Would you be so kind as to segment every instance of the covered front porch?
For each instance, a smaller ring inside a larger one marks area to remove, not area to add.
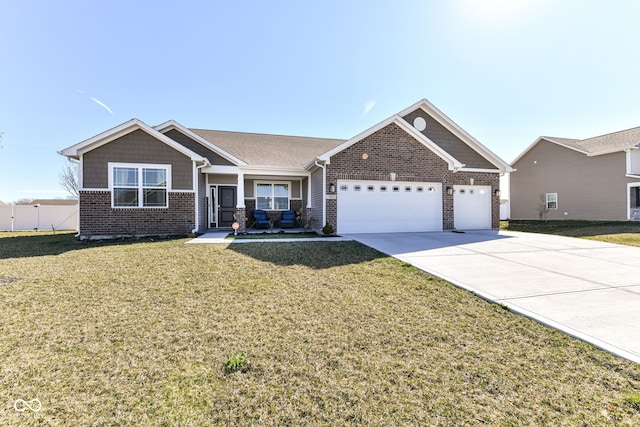
[[[310,193],[311,192],[309,174],[299,171],[271,171],[265,170],[243,171],[233,167],[214,167],[204,170],[205,206],[206,225],[208,229],[231,229],[234,223],[238,223],[238,232],[257,232],[280,230],[280,220],[284,211],[291,210],[295,212],[295,222],[291,228],[304,230],[311,218]],[[254,210],[264,210],[269,220],[269,226],[255,224]]]

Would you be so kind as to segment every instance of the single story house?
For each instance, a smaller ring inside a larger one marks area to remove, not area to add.
[[[516,172],[510,173],[511,219],[541,219],[622,220],[640,220],[640,127],[630,129],[582,140],[552,137],[540,137],[511,163]]]
[[[283,210],[296,210],[300,225],[319,231],[327,223],[340,233],[435,231],[446,229],[487,229],[499,227],[499,176],[511,170],[510,166],[476,140],[426,100],[422,100],[348,140],[190,129],[172,120],[153,127],[136,118],[59,152],[79,164],[80,236],[90,238],[136,235],[183,234],[230,227],[237,221],[240,231],[253,225],[253,210],[262,209],[276,222]]]

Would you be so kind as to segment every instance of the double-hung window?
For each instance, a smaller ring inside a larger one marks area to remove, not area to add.
[[[126,208],[168,208],[168,198],[167,193],[169,188],[170,166],[166,165],[142,165],[120,164],[110,164],[110,181],[112,192],[112,206]]]
[[[263,182],[258,182],[256,185],[256,208],[262,210],[289,210],[290,188],[290,183],[276,182],[271,183]]]
[[[549,210],[554,210],[558,209],[558,194],[556,193],[546,193],[546,209]]]

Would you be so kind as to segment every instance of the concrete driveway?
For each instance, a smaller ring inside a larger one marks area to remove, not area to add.
[[[462,233],[446,232],[441,233],[359,234],[346,236],[447,280],[482,297],[507,306],[513,310],[627,359],[640,363],[640,248],[617,245],[581,239],[538,234],[501,231],[475,231]]]

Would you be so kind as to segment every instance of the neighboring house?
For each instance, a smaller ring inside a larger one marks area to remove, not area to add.
[[[8,204],[2,201],[0,201],[0,206],[5,206]]]
[[[510,176],[511,219],[572,219],[595,220],[640,220],[640,127],[582,140],[550,137],[540,137],[511,163],[515,171]]]
[[[134,119],[59,152],[80,162],[80,235],[89,238],[125,235],[180,234],[211,229],[227,229],[237,220],[241,231],[252,225],[252,212],[263,208],[276,222],[283,210],[293,209],[299,212],[301,224],[318,231],[328,222],[340,233],[435,231],[446,229],[489,229],[499,227],[499,176],[510,171],[510,167],[427,101],[423,100],[348,140],[329,139],[190,129],[172,121],[153,127]]]

